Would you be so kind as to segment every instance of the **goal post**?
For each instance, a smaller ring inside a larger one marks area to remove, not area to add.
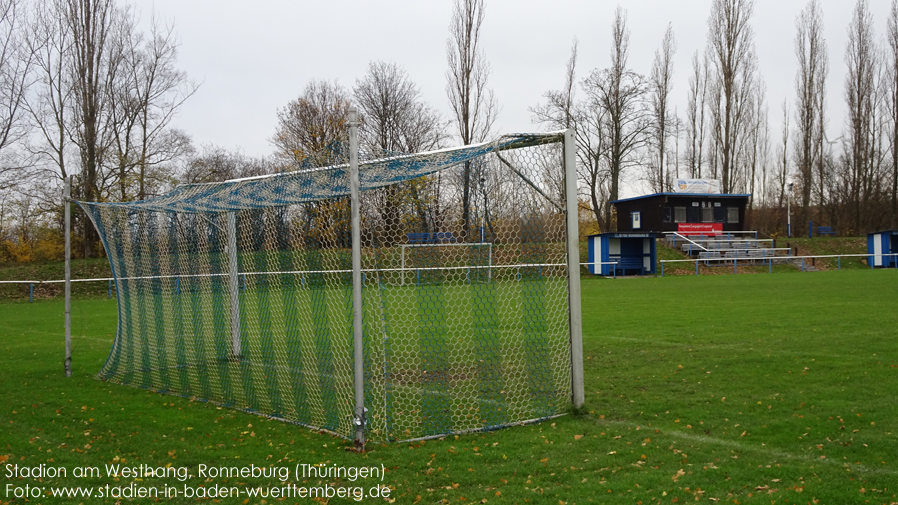
[[[356,114],[350,114],[347,149],[329,149],[319,167],[216,183],[182,186],[160,197],[128,203],[78,202],[97,229],[111,262],[119,311],[117,335],[99,379],[207,401],[327,431],[358,443],[403,441],[498,428],[557,416],[584,405],[575,157],[572,131],[501,136],[490,142],[409,155],[385,156],[359,149]],[[409,244],[410,235],[454,237],[456,244]],[[462,214],[463,185],[468,184],[471,214]],[[415,282],[406,282],[410,270],[416,270]]]
[[[575,133],[573,129],[567,129],[564,133],[564,169],[567,258],[568,266],[571,364],[572,400],[574,407],[579,409],[584,405],[585,397],[582,343],[582,324],[580,280],[579,223],[579,212],[577,190],[576,159],[576,144]]]

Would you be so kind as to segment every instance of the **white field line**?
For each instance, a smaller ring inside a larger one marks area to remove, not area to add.
[[[662,434],[689,441],[716,445],[736,449],[742,452],[747,452],[771,455],[778,458],[818,463],[845,468],[853,472],[888,475],[898,475],[898,471],[890,469],[870,468],[863,465],[827,458],[822,460],[818,456],[798,455],[762,446],[750,445],[735,441],[722,439],[710,436],[693,435],[682,431],[668,431],[640,424],[623,421],[606,420],[598,420],[598,423],[633,428],[637,427],[657,430]]]
[[[759,342],[729,343],[694,343],[688,346],[682,342],[651,338],[608,336],[604,335],[600,336],[589,335],[597,341],[604,339],[638,342],[649,344],[660,344],[672,347],[679,347],[691,349],[728,348],[734,348],[741,349],[745,352],[755,352],[770,355],[772,354],[790,356],[817,357],[843,359],[846,358],[846,354],[833,354],[818,352],[811,350],[799,350],[777,349],[765,350],[758,346]],[[854,359],[875,359],[871,356],[850,356]],[[777,337],[775,341],[778,342],[782,340],[782,337]],[[632,353],[645,352],[637,350]],[[763,341],[759,344],[763,344],[770,341]],[[882,359],[876,358],[877,362]]]

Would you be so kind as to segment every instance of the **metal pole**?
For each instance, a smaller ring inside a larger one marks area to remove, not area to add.
[[[581,294],[580,289],[578,207],[577,192],[575,130],[569,129],[564,132],[564,154],[566,230],[569,296],[572,395],[573,404],[576,409],[582,407],[585,401],[582,335]]]
[[[351,205],[352,245],[353,317],[354,383],[355,395],[355,409],[353,422],[355,430],[355,446],[357,450],[364,451],[366,414],[364,403],[363,323],[362,298],[361,251],[359,195],[360,188],[358,151],[359,149],[357,111],[356,107],[350,107],[349,113],[350,175]]]
[[[790,192],[787,201],[787,237],[791,238],[791,208],[790,210],[791,204],[791,190]]]
[[[229,273],[229,289],[231,333],[231,355],[238,358],[241,354],[241,335],[239,305],[239,285],[237,251],[236,228],[236,213],[232,211],[227,213],[227,242]]]
[[[70,266],[71,246],[71,176],[65,178],[64,183],[64,230],[65,244],[64,259],[65,265],[64,270],[65,286],[64,290],[65,296],[65,311],[64,315],[65,333],[65,351],[64,368],[66,377],[71,377],[72,373],[71,366],[71,270]]]

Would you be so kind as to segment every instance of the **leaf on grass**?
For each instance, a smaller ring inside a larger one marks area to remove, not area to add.
[[[575,440],[579,440],[584,436],[582,435],[576,435],[574,436]]]
[[[685,475],[685,473],[683,469],[679,469],[676,474],[672,477],[672,480],[675,482],[681,477]]]

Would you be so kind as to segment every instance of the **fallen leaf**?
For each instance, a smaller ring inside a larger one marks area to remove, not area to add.
[[[683,469],[681,469],[677,471],[677,472],[672,478],[672,479],[675,483],[678,479],[679,478],[685,475],[685,473]]]
[[[582,435],[576,435],[574,436],[575,440],[579,440],[584,436]]]

